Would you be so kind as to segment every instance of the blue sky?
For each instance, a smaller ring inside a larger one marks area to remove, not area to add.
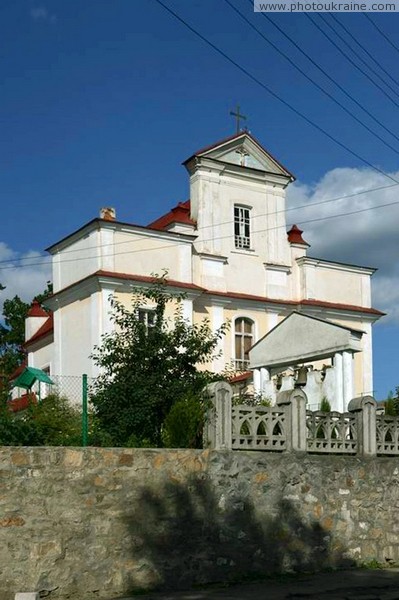
[[[307,81],[236,14],[224,0],[163,0],[178,14],[262,82],[366,161],[352,155],[280,103],[166,12],[155,0],[68,0],[3,0],[0,7],[0,200],[2,208],[0,259],[13,262],[1,263],[0,280],[8,285],[4,297],[16,292],[29,299],[49,277],[43,249],[97,215],[101,205],[116,206],[118,219],[145,225],[188,195],[188,180],[181,162],[197,149],[234,132],[235,123],[228,113],[238,102],[247,116],[249,129],[298,179],[289,194],[289,208],[395,183],[366,163],[399,180],[399,101],[399,54],[361,14],[335,15],[398,82],[388,79],[360,48],[356,49],[390,85],[393,91],[377,80],[392,100],[354,68],[304,15],[274,14],[272,19],[394,135],[390,134],[357,107],[289,43],[263,16],[252,12],[249,0],[230,0],[237,8],[296,64],[396,149],[389,149]],[[398,205],[345,217],[303,224],[304,236],[312,245],[311,255],[376,266],[374,306],[389,311],[390,316],[374,330],[375,390],[379,399],[399,383],[398,355],[399,327],[399,244],[395,226],[399,219]],[[395,187],[287,213],[288,223],[310,220],[397,201],[398,194]],[[372,14],[375,23],[398,45],[399,14]],[[324,17],[336,28],[340,28],[328,13]],[[353,46],[354,40],[338,29]],[[343,45],[329,30],[337,44]]]

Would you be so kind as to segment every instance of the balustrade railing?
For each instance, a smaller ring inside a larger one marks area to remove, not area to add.
[[[227,382],[218,382],[210,385],[207,390],[212,406],[208,413],[205,441],[208,446],[219,449],[271,451],[275,452],[298,451],[322,454],[360,455],[373,456],[378,455],[399,456],[399,418],[376,414],[376,401],[370,396],[355,398],[350,401],[347,413],[312,411],[306,410],[307,400],[306,394],[300,389],[281,392],[278,396],[276,405],[271,407],[239,405],[232,406],[232,388]]]
[[[349,413],[342,413],[334,412],[326,413],[319,411],[307,411],[306,416],[307,438],[307,448],[308,452],[317,453],[323,453],[356,454],[358,449],[358,445],[356,425],[356,419],[354,415]]]
[[[382,455],[399,455],[399,417],[384,415],[377,415],[376,420],[376,434],[377,454]]]
[[[232,449],[251,449],[275,451],[282,451],[287,449],[286,428],[286,410],[272,407],[237,405],[232,408]]]

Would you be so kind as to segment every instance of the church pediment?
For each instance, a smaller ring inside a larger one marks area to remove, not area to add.
[[[269,367],[279,367],[300,364],[304,362],[319,360],[332,356],[337,352],[347,351],[354,352],[361,352],[361,344],[362,332],[345,327],[337,324],[300,313],[293,312],[254,345],[249,351],[250,363],[250,368]]]
[[[197,152],[185,162],[186,165],[193,157],[202,158],[206,158],[230,164],[254,169],[281,176],[294,180],[294,176],[284,167],[264,148],[259,143],[252,135],[247,132],[241,132],[241,133]]]

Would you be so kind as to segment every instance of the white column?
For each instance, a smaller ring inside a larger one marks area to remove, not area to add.
[[[345,351],[343,354],[343,412],[346,412],[348,409],[348,405],[350,401],[354,396],[353,381],[353,356],[351,352]]]
[[[362,344],[363,350],[361,354],[360,354],[362,362],[362,372],[361,393],[366,394],[374,395],[373,384],[373,368],[372,345],[372,327],[370,323],[362,322],[362,328],[366,334],[362,338]],[[360,385],[357,381],[357,387]]]
[[[260,370],[260,376],[261,380],[260,385],[261,390],[263,391],[266,385],[270,380],[270,373],[268,369],[263,367]]]
[[[335,393],[333,399],[332,397],[331,409],[339,412],[343,412],[344,406],[343,381],[343,357],[341,353],[336,353],[334,356],[334,362],[335,384]]]
[[[181,301],[182,303],[182,313],[183,319],[190,325],[194,324],[193,323],[193,301],[190,299],[185,298]]]
[[[254,369],[253,372],[253,383],[255,395],[261,392],[261,370],[257,369]]]
[[[214,353],[219,354],[220,351],[221,353],[220,355],[213,359],[212,366],[212,370],[216,373],[223,371],[225,367],[225,357],[223,352],[224,338],[222,337],[217,346]],[[224,321],[224,307],[221,305],[212,305],[212,329],[214,333],[220,328]]]

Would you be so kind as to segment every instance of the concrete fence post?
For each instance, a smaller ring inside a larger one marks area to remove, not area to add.
[[[306,409],[307,397],[304,391],[298,387],[293,390],[287,390],[279,393],[277,397],[277,406],[285,407],[286,413],[287,435],[287,450],[300,451],[307,451],[307,445]]]
[[[205,389],[205,394],[212,405],[208,408],[205,431],[205,445],[215,449],[232,449],[232,388],[230,384],[223,381],[219,381],[208,385]]]
[[[348,411],[355,414],[356,420],[356,425],[358,444],[358,454],[366,456],[375,456],[377,452],[376,410],[377,403],[372,396],[355,397],[349,402]]]

